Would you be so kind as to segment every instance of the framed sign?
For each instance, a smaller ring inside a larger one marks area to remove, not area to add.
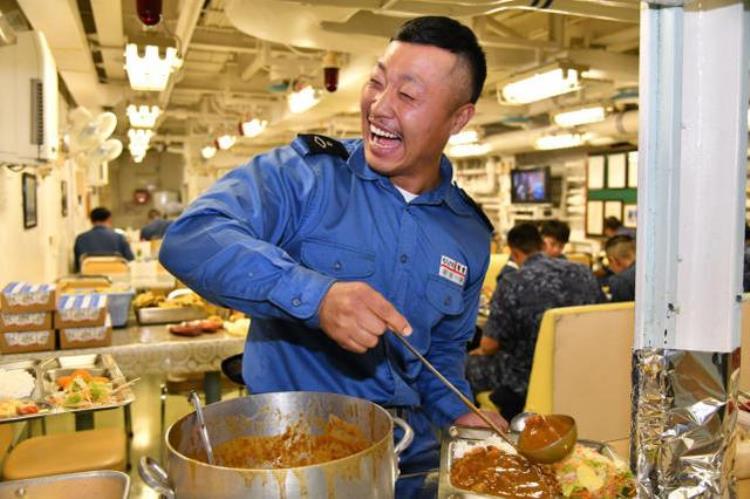
[[[607,187],[611,189],[620,189],[626,187],[626,155],[622,153],[620,154],[612,154],[608,156],[607,163]]]
[[[628,153],[628,188],[637,188],[638,184],[638,151],[632,151]]]
[[[601,201],[588,201],[586,209],[586,233],[589,235],[599,236],[603,234],[603,217],[604,203]]]
[[[587,185],[588,189],[604,189],[605,165],[605,156],[591,156],[588,158],[587,171]]]
[[[604,218],[614,217],[621,221],[622,221],[622,211],[623,205],[622,201],[616,200],[610,200],[605,202],[604,207]]]
[[[22,173],[22,188],[23,210],[23,222],[25,230],[37,226],[37,180],[35,175],[28,173]]]
[[[637,224],[637,204],[625,204],[623,208],[623,219],[622,221],[624,226],[630,228],[636,228]]]

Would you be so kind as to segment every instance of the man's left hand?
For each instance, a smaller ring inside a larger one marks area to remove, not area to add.
[[[479,416],[472,412],[470,412],[461,416],[454,421],[454,424],[463,426],[476,427],[489,427]],[[486,416],[502,430],[507,432],[509,426],[507,421],[496,411],[480,410]]]

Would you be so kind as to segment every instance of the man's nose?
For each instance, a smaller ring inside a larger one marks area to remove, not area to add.
[[[393,92],[386,88],[376,94],[371,106],[371,112],[372,116],[389,117],[393,114],[393,105],[392,98]]]

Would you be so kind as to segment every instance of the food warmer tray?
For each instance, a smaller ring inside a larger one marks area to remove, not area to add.
[[[498,438],[491,429],[457,426],[451,426],[448,431],[443,433],[440,458],[440,466],[438,482],[438,499],[498,499],[498,496],[483,494],[465,490],[453,486],[450,480],[450,473],[458,445],[479,446],[493,445],[488,440],[492,438]],[[589,447],[612,460],[618,456],[611,447],[601,442],[579,439],[577,443]],[[511,440],[517,439],[517,435],[509,434]]]
[[[0,499],[76,497],[78,499],[128,499],[130,487],[130,477],[123,472],[103,470],[101,471],[91,471],[40,477],[28,479],[0,482]]]
[[[139,324],[153,324],[176,323],[194,320],[206,318],[206,314],[203,309],[195,307],[145,307],[136,309],[136,317]]]
[[[50,403],[49,398],[58,391],[56,381],[59,377],[69,375],[77,369],[86,369],[94,376],[105,376],[110,378],[114,390],[127,382],[119,367],[110,354],[85,354],[84,355],[66,356],[55,357],[42,361],[40,365],[42,386],[44,397],[44,403],[49,406],[51,414],[83,412],[87,411],[111,409],[125,406],[135,401],[135,396],[130,385],[120,390],[116,401],[106,404],[97,404],[86,407],[74,408],[58,406]]]
[[[0,417],[0,423],[8,423],[28,420],[45,416],[50,414],[50,407],[45,400],[43,384],[41,380],[40,370],[41,360],[21,360],[23,361],[0,362],[0,369],[11,371],[14,370],[24,370],[34,377],[35,381],[35,386],[30,396],[19,400],[23,402],[34,402],[40,410],[36,413],[6,417]]]

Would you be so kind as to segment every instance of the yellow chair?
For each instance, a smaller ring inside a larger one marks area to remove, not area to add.
[[[490,257],[490,261],[487,272],[486,272],[483,283],[483,288],[493,290],[496,286],[497,278],[503,267],[507,264],[510,255],[506,253],[493,253]]]
[[[91,256],[83,255],[81,258],[81,268],[80,273],[83,275],[102,275],[110,277],[115,277],[126,276],[130,273],[127,260],[120,256]]]
[[[572,252],[570,253],[564,253],[567,260],[572,262],[581,264],[591,269],[592,263],[592,258],[591,254],[582,252]]]

